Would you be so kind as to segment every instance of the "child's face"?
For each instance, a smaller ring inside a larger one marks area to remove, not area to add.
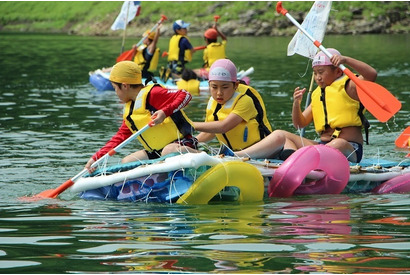
[[[112,83],[112,84],[119,99],[121,103],[125,103],[133,99],[131,98],[130,98],[129,94],[126,89],[128,85],[123,84],[122,83],[120,88],[120,86],[115,84],[116,83]]]
[[[338,68],[333,66],[329,66],[328,65],[326,66],[315,66],[313,69],[315,81],[319,87],[324,88],[328,86],[332,83],[338,78],[342,75],[342,71]]]
[[[238,86],[237,82],[222,81],[216,80],[211,80],[213,81],[209,81],[210,92],[213,99],[217,101],[220,104],[225,104],[233,95]]]
[[[186,28],[182,28],[184,29],[180,29],[176,30],[177,34],[182,35],[186,35],[188,31],[187,30]]]

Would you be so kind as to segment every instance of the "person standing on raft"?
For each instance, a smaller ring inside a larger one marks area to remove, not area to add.
[[[128,61],[121,61],[113,66],[110,76],[110,80],[120,101],[125,104],[122,124],[116,134],[97,152],[90,158],[85,167],[91,171],[90,167],[95,161],[124,141],[134,133],[145,126],[152,121],[153,126],[148,129],[137,137],[144,149],[135,152],[122,159],[122,163],[140,160],[160,158],[162,149],[170,143],[176,142],[192,148],[196,148],[197,140],[190,134],[194,131],[190,121],[182,109],[189,103],[192,97],[187,91],[183,90],[171,91],[158,84],[154,84],[146,86],[142,84],[141,70],[136,62]]]
[[[191,44],[187,35],[190,23],[187,23],[182,20],[176,20],[173,24],[174,35],[171,38],[169,42],[168,59],[168,64],[167,70],[160,73],[161,77],[165,82],[168,78],[169,71],[173,78],[179,78],[186,64],[192,61],[192,54],[196,51]]]
[[[296,87],[293,96],[292,120],[295,127],[299,129],[307,126],[313,121],[316,132],[321,136],[319,141],[310,140],[282,130],[277,130],[264,139],[252,146],[235,153],[235,156],[257,158],[273,158],[279,154],[288,156],[295,150],[308,145],[325,144],[341,151],[350,162],[360,162],[363,154],[363,138],[361,130],[364,126],[367,140],[369,123],[363,114],[364,108],[359,99],[357,92],[356,84],[348,78],[338,66],[342,64],[348,65],[359,73],[359,79],[375,82],[378,72],[368,64],[348,56],[343,56],[336,49],[327,49],[332,55],[331,60],[321,51],[314,58],[312,64],[315,82],[319,86],[313,91],[311,104],[302,112],[301,103],[305,88]]]

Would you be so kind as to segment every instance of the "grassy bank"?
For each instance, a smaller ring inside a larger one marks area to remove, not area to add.
[[[85,2],[73,1],[0,1],[0,31],[17,32],[37,32],[68,33],[84,35],[114,35],[110,28],[121,8],[123,2],[101,1],[89,1]],[[165,14],[169,18],[168,23],[180,18],[192,23],[192,26],[202,26],[213,22],[213,17],[216,13],[221,16],[220,20],[221,24],[233,21],[241,28],[240,24],[249,24],[249,20],[255,20],[272,24],[277,21],[286,19],[276,14],[275,9],[276,2],[253,1],[141,1],[141,15],[131,22],[130,27],[150,26],[159,19],[161,14]],[[374,20],[381,18],[387,18],[392,24],[391,28],[404,32],[408,32],[408,25],[402,23],[407,17],[409,1],[393,1],[389,2],[373,1],[356,1],[352,2],[342,1],[334,1],[332,7],[331,20],[343,22]],[[314,2],[303,1],[297,2],[285,2],[284,6],[297,18],[302,19]]]

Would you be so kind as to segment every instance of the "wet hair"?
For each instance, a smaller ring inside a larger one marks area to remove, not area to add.
[[[187,81],[193,79],[197,79],[197,75],[196,74],[193,70],[186,68],[184,68],[184,69],[181,76],[183,80]]]

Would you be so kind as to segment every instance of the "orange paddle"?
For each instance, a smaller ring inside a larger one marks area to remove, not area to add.
[[[119,56],[117,57],[116,61],[117,63],[121,61],[131,61],[133,55],[136,50],[135,49],[131,49],[129,50],[124,52]]]
[[[45,199],[50,198],[56,198],[60,194],[73,185],[75,182],[77,180],[83,176],[88,173],[88,169],[84,168],[82,171],[72,178],[68,180],[55,189],[51,189],[43,191],[40,193],[30,198],[24,197],[19,199],[28,201],[35,200]],[[147,130],[148,128],[153,126],[151,121],[150,123],[146,125],[138,131],[133,134],[120,144],[100,158],[90,166],[95,167],[104,160],[110,156],[111,156],[118,152],[126,145]]]
[[[364,107],[376,118],[381,122],[385,122],[401,109],[401,102],[390,93],[387,89],[376,83],[359,79],[356,75],[355,75],[347,68],[342,63],[339,67],[356,85],[359,98]],[[323,52],[331,59],[332,54],[318,41],[313,38],[282,6],[282,2],[279,1],[276,8],[277,12],[285,16],[302,32],[313,42],[313,44]]]
[[[395,141],[395,145],[400,148],[410,148],[410,126],[408,126],[400,135]]]

